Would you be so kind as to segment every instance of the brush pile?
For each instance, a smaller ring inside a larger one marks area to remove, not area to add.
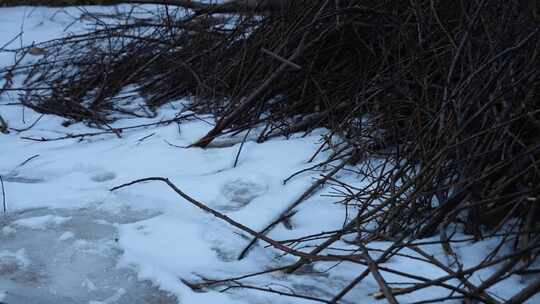
[[[254,239],[239,257],[244,257],[255,242],[276,225],[294,216],[295,208],[324,184],[335,187],[334,199],[350,208],[342,230],[281,243],[288,248],[300,248],[305,242],[319,243],[284,271],[290,273],[322,259],[326,250],[345,236],[355,235],[355,251],[339,256],[340,260],[369,266],[367,270],[332,299],[314,299],[326,303],[338,303],[370,273],[376,277],[384,297],[394,304],[397,296],[433,286],[447,289],[449,295],[431,302],[457,299],[495,304],[503,301],[487,292],[490,287],[511,276],[539,273],[540,221],[540,16],[534,1],[337,0],[333,1],[298,0],[257,7],[208,5],[194,7],[170,6],[155,18],[139,19],[128,16],[86,16],[96,20],[96,30],[89,34],[75,35],[20,50],[21,57],[33,49],[43,50],[43,58],[30,66],[16,65],[3,72],[7,76],[25,74],[21,103],[33,109],[66,117],[67,123],[82,122],[104,129],[119,115],[152,116],[156,108],[187,96],[191,101],[189,109],[196,113],[211,113],[218,119],[213,129],[192,146],[207,148],[215,138],[249,130],[258,133],[258,141],[324,127],[330,132],[317,153],[328,149],[330,157],[312,169],[327,169],[327,173]],[[465,269],[452,251],[456,232],[466,233],[476,240],[495,238],[500,241],[479,265]],[[448,274],[435,280],[395,271],[384,263],[405,249],[416,251],[423,260]],[[451,267],[422,251],[417,245],[421,238],[439,236],[439,243],[455,262]],[[517,290],[510,303],[521,303],[540,291],[540,280],[536,279],[525,290]],[[384,280],[380,272],[396,273],[415,282],[404,288],[395,288]],[[364,244],[374,240],[385,240],[394,244],[374,258]],[[349,185],[335,176],[344,170],[356,173],[363,187]],[[468,279],[480,270],[491,267],[498,270],[478,285]],[[215,284],[241,284],[238,279],[190,284],[193,288],[206,288]],[[0,92],[12,89],[8,81]],[[133,103],[143,97],[144,105]]]

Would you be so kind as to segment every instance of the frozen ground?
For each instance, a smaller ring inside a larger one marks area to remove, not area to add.
[[[308,172],[297,176],[285,185],[281,182],[291,174],[310,165],[305,162],[317,147],[322,130],[304,138],[278,139],[261,144],[247,141],[236,169],[232,166],[240,144],[205,149],[184,149],[169,145],[186,146],[211,129],[211,118],[145,129],[126,131],[121,139],[111,135],[46,142],[27,141],[21,137],[56,137],[68,133],[94,132],[81,124],[62,127],[63,119],[48,114],[28,131],[0,136],[0,173],[4,181],[7,213],[0,215],[0,302],[9,304],[28,303],[269,303],[306,303],[310,301],[245,290],[195,292],[181,283],[180,279],[197,280],[200,276],[219,278],[239,275],[289,263],[295,259],[279,256],[279,252],[257,246],[246,259],[237,262],[236,257],[248,241],[245,235],[184,202],[161,183],[145,183],[110,193],[110,188],[135,179],[151,176],[167,177],[187,193],[253,229],[259,229],[268,223],[309,186],[318,173]],[[49,8],[0,8],[0,48],[23,29],[23,35],[7,46],[8,49],[64,35],[66,26],[70,32],[85,30],[82,21],[74,21],[83,12],[75,8],[59,11]],[[310,272],[286,277],[278,273],[248,280],[250,284],[288,291],[291,287],[307,295],[328,298],[349,283],[363,268],[346,264],[337,265],[320,263]],[[344,210],[327,197],[314,196],[304,203],[292,221],[292,231],[280,225],[269,235],[276,239],[288,239],[307,234],[341,228]],[[39,118],[39,114],[11,103],[17,95],[13,94],[0,98],[0,113],[13,129],[27,127]],[[371,295],[379,290],[373,278],[369,278],[346,298],[346,303],[364,303],[377,302]],[[483,251],[495,244],[485,242],[475,244],[463,243],[453,249],[469,264],[478,263]],[[434,278],[446,274],[423,264],[394,258],[389,262],[405,271]],[[112,127],[129,126],[175,117],[183,103],[179,101],[163,108],[156,119],[122,119]],[[498,297],[506,298],[522,287],[523,278],[512,278],[490,290]],[[404,303],[441,295],[441,290],[432,288],[398,298]],[[13,63],[13,52],[1,52],[0,66]],[[425,249],[435,256],[444,256],[439,246]],[[404,281],[400,277],[384,274],[389,281]],[[478,283],[491,272],[487,270],[475,278]],[[385,248],[385,243],[372,243],[371,247]],[[92,8],[101,12],[112,8]],[[529,303],[540,301],[538,296]]]

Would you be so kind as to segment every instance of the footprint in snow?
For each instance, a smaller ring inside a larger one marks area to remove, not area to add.
[[[116,174],[112,172],[99,172],[101,173],[96,173],[91,176],[91,180],[95,182],[104,182],[115,179],[116,178]]]
[[[233,211],[238,210],[246,206],[256,198],[263,195],[268,191],[268,187],[267,183],[262,180],[254,179],[249,179],[237,178],[239,179],[232,180],[224,184],[221,189],[221,192],[224,197],[228,199],[229,202],[225,205],[219,207],[223,210],[228,211]]]

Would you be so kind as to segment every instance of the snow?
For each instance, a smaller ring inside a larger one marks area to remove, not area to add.
[[[44,230],[52,227],[57,226],[71,219],[70,217],[63,217],[48,215],[36,217],[21,219],[14,222],[14,224],[18,226],[27,227],[31,229]]]
[[[211,129],[212,125],[200,120],[186,121],[181,124],[135,129],[123,132],[122,139],[110,134],[85,138],[45,142],[28,141],[20,137],[56,137],[64,134],[96,131],[81,124],[62,127],[63,118],[47,114],[29,131],[0,135],[0,174],[4,180],[8,213],[0,215],[0,303],[21,303],[307,303],[311,301],[246,290],[195,292],[181,283],[181,279],[196,281],[201,277],[222,278],[260,271],[268,267],[279,267],[296,260],[258,244],[242,262],[235,259],[249,241],[245,234],[210,216],[181,199],[162,183],[150,182],[111,192],[110,188],[133,180],[150,176],[166,177],[188,194],[253,229],[262,229],[310,186],[320,173],[308,171],[297,176],[284,185],[283,180],[295,172],[311,166],[307,161],[315,151],[325,130],[318,130],[307,136],[273,140],[260,144],[248,140],[244,146],[237,166],[233,167],[243,134],[228,138],[208,149],[173,147],[166,142],[179,146],[187,146]],[[75,8],[60,10],[45,8],[0,8],[0,47],[23,30],[22,42],[17,39],[8,49],[62,36],[66,27],[73,32],[84,31],[85,23],[76,17],[82,12]],[[277,272],[252,279],[248,282],[287,291],[289,287],[309,295],[328,298],[344,287],[365,268],[359,265],[326,263],[314,264],[311,275],[307,266],[302,273],[287,276]],[[339,229],[346,211],[330,198],[315,195],[300,206],[292,221],[292,231],[280,224],[269,235],[275,239],[285,239]],[[0,113],[12,128],[25,128],[41,115],[17,105],[6,105],[17,96],[12,94],[0,97]],[[431,278],[446,275],[443,271],[427,264],[397,257],[388,262],[400,269]],[[173,118],[185,102],[180,100],[161,109],[155,119],[123,119],[113,123],[112,127],[131,126]],[[371,303],[379,289],[374,279],[369,277],[346,298],[347,303]],[[485,250],[494,244],[488,242],[468,243],[453,248],[469,264],[478,262]],[[520,278],[510,278],[489,291],[506,298],[525,286]],[[432,288],[398,298],[408,302],[441,295],[441,288]],[[13,63],[13,52],[0,53],[0,66]],[[442,258],[445,254],[439,246],[426,246],[431,255]],[[401,277],[384,272],[384,277],[390,281],[405,282]],[[385,249],[389,244],[373,242],[369,248]],[[488,269],[477,277],[478,283],[494,271]],[[103,12],[113,8],[95,7],[88,10]],[[354,177],[343,173],[339,178],[352,181]],[[321,161],[327,156],[322,152],[315,161]],[[539,296],[529,302],[540,301]]]
[[[65,241],[74,237],[74,233],[69,231],[64,232],[61,236],[60,234],[59,240],[61,241]]]

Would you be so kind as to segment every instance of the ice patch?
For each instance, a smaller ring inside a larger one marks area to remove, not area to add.
[[[0,251],[0,274],[4,273],[8,269],[13,267],[9,265],[15,265],[15,267],[27,267],[30,265],[30,261],[25,253],[25,249],[20,249],[15,252],[5,251]]]
[[[49,215],[35,217],[20,219],[15,221],[14,224],[18,226],[25,227],[32,229],[39,230],[43,230],[60,225],[71,219],[71,217],[64,217]]]
[[[118,266],[118,261],[123,253],[118,243],[118,232],[114,223],[125,220],[122,216],[133,219],[140,219],[142,215],[124,208],[122,214],[111,214],[99,209],[91,208],[68,210],[40,208],[11,214],[3,219],[5,226],[18,225],[16,239],[0,233],[0,243],[2,247],[0,254],[0,287],[4,297],[1,303],[27,303],[31,304],[46,303],[71,304],[80,303],[110,304],[153,303],[173,304],[178,302],[175,296],[156,288],[152,282],[140,280],[136,272],[131,268]],[[68,242],[69,238],[75,241]]]
[[[121,299],[124,294],[126,294],[126,290],[122,288],[121,288],[117,290],[115,294],[108,298],[102,301],[90,301],[89,304],[111,304],[116,303]]]
[[[88,289],[89,290],[95,290],[97,289],[96,285],[90,280],[91,279],[85,278],[82,283],[82,286]]]

